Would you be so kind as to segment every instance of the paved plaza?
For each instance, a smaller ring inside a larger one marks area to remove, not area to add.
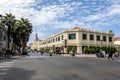
[[[47,54],[42,55],[35,53],[30,53],[29,56],[23,57],[19,57],[16,59],[12,59],[0,60],[0,80],[120,80],[120,61],[119,59],[111,60],[107,60],[106,58],[88,57],[81,57],[75,56],[77,57],[65,56],[50,56]]]

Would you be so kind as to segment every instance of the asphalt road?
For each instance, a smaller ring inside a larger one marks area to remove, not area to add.
[[[91,58],[73,57],[55,56],[50,57],[47,55],[42,56],[40,55],[31,53],[29,57],[26,57],[17,59],[1,60],[0,63],[0,80],[120,80],[120,61],[118,60],[109,60],[105,59]]]

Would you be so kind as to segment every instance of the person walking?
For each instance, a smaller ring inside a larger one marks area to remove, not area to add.
[[[52,56],[53,52],[54,51],[50,50],[50,56]]]
[[[119,51],[115,53],[114,56],[114,57],[119,58]]]
[[[111,60],[109,59],[113,60],[113,54],[111,50],[108,54],[108,60]]]
[[[45,54],[43,53],[45,52],[41,51],[41,55]]]

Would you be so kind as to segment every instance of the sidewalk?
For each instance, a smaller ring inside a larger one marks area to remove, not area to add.
[[[96,57],[96,55],[94,54],[76,54],[75,57]],[[62,56],[73,56],[70,54],[65,54]]]
[[[96,57],[96,54],[78,54],[75,56],[80,57]]]

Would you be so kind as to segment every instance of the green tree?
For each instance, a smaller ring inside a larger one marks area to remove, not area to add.
[[[5,30],[7,35],[7,47],[9,50],[11,40],[13,40],[13,45],[12,45],[14,49],[18,49],[19,51],[20,48],[24,48],[22,49],[24,50],[26,46],[29,39],[30,34],[32,31],[32,25],[28,20],[28,19],[21,18],[20,20],[16,20],[15,16],[10,13],[11,14],[6,14],[5,16],[1,16],[0,14],[1,21],[0,22],[0,26],[4,27]]]
[[[72,47],[72,52],[75,53],[76,51],[76,47]]]
[[[28,42],[30,34],[32,31],[32,25],[28,20],[28,19],[21,18],[21,20],[19,20],[20,30],[21,30],[20,33],[21,31],[20,35],[21,43],[23,47],[24,50],[27,44],[27,40]]]
[[[117,49],[113,47],[111,47],[111,50],[113,53],[117,52]]]
[[[76,48],[77,47],[72,47],[72,56],[75,56]]]
[[[26,19],[22,18],[19,20],[18,19],[14,27],[13,34],[14,39],[13,42],[17,45],[20,50],[21,46],[23,49],[24,50],[26,46],[29,39],[30,34],[32,31],[32,27],[31,23],[28,23],[30,22]]]
[[[95,47],[94,51],[95,53],[99,53],[100,51],[100,47]]]
[[[90,52],[93,54],[95,51],[94,52],[95,48],[94,47],[90,47]]]
[[[7,12],[5,16],[2,16],[1,23],[6,29],[7,37],[7,48],[9,49],[12,36],[11,35],[13,34],[11,34],[13,27],[14,26],[16,21],[15,16],[10,13],[8,15]]]
[[[83,50],[84,53],[87,53],[87,47],[84,47]]]
[[[67,46],[66,51],[68,55],[71,50],[70,47],[68,47]]]

